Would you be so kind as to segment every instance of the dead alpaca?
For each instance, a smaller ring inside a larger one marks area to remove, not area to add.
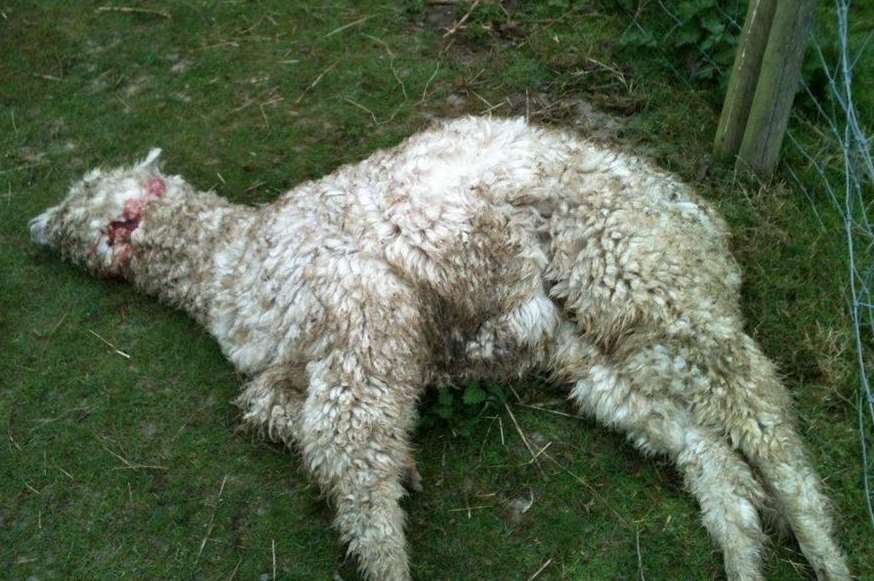
[[[835,540],[826,497],[796,430],[789,397],[771,364],[744,330],[738,303],[739,270],[728,252],[724,222],[684,184],[645,162],[566,133],[531,127],[523,120],[466,118],[444,123],[319,180],[302,184],[263,209],[234,205],[212,193],[199,193],[179,177],[161,174],[155,149],[136,167],[88,173],[61,203],[31,221],[31,237],[98,275],[120,277],[190,313],[215,336],[229,360],[250,379],[238,400],[246,422],[297,448],[337,511],[335,525],[368,580],[410,580],[401,498],[404,480],[419,485],[409,440],[419,398],[429,384],[472,377],[501,381],[535,370],[549,372],[584,412],[626,435],[642,450],[670,456],[701,505],[705,526],[722,549],[729,579],[761,579],[762,507],[773,506],[793,532],[820,580],[849,580],[845,559]]]

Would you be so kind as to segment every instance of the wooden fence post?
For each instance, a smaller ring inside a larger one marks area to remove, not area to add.
[[[740,148],[755,93],[777,3],[777,0],[750,0],[734,63],[715,139],[714,150],[716,157],[723,159],[734,159]]]
[[[778,0],[756,88],[738,155],[738,164],[748,168],[763,176],[770,174],[776,166],[790,115],[792,104],[800,82],[804,53],[812,28],[817,0]]]

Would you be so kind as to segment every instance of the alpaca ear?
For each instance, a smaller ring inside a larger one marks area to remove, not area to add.
[[[156,167],[158,159],[161,154],[162,150],[159,148],[153,148],[149,150],[149,151],[145,159],[140,163],[138,167],[143,168],[149,168]]]

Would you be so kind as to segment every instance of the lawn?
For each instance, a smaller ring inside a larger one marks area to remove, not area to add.
[[[283,0],[146,2],[1,0],[0,12],[0,454],[0,576],[15,579],[218,578],[357,579],[330,525],[331,511],[305,476],[294,453],[237,430],[238,414],[231,402],[242,382],[211,339],[188,318],[115,281],[96,280],[29,242],[27,220],[58,200],[72,181],[94,166],[128,163],[156,145],[164,148],[165,169],[240,203],[266,203],[299,182],[392,145],[438,118],[468,113],[527,114],[538,122],[582,129],[642,153],[682,176],[721,209],[732,227],[734,251],[745,272],[744,307],[749,330],[777,362],[797,402],[803,434],[834,501],[837,521],[855,576],[874,579],[874,541],[863,498],[857,427],[857,379],[846,311],[845,264],[841,225],[824,195],[808,200],[779,176],[766,184],[747,183],[709,157],[718,115],[718,89],[704,81],[684,82],[655,56],[619,45],[629,20],[612,2],[586,1],[447,3],[407,0],[288,2]],[[426,490],[404,500],[415,579],[528,579],[540,570],[537,579],[722,579],[721,555],[700,524],[697,507],[669,462],[641,456],[618,435],[571,414],[560,389],[534,382],[516,385],[509,408],[460,409],[448,423],[435,415],[435,396],[424,403],[425,422],[414,438]],[[796,545],[786,540],[772,543],[765,560],[769,580],[811,575]],[[868,57],[859,64],[858,100],[874,115],[874,61]],[[537,469],[513,422],[537,447],[549,446],[550,460]],[[874,26],[874,9],[868,7],[853,17]]]

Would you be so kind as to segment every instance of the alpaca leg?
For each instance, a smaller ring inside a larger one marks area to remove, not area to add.
[[[266,370],[248,382],[242,393],[235,402],[243,411],[243,425],[265,434],[273,441],[280,441],[291,446],[301,432],[302,413],[307,396],[306,385],[306,372],[301,366],[283,365]],[[410,453],[406,460],[403,475],[403,483],[410,492],[419,492],[423,490],[422,478],[418,470],[414,456]]]
[[[638,358],[632,363],[615,367],[602,363],[580,368],[571,396],[584,412],[592,415],[601,422],[627,433],[630,440],[645,451],[666,454],[673,459],[682,473],[687,486],[700,503],[705,527],[722,548],[728,577],[733,580],[762,579],[759,562],[764,536],[762,532],[757,511],[764,499],[764,493],[749,467],[717,433],[698,424],[686,409],[664,395],[658,395],[659,385],[640,386],[637,381],[641,362]],[[581,341],[576,345],[563,348],[560,353],[569,367],[559,362],[558,368],[561,375],[568,377],[573,374],[572,368],[581,362],[599,358],[594,347]],[[660,365],[658,361],[649,361],[652,366]]]
[[[773,365],[763,354],[752,339],[745,335],[740,341],[742,361],[749,364],[748,372],[739,375],[740,382],[728,392],[730,399],[725,407],[734,414],[732,439],[757,468],[776,499],[778,509],[791,527],[802,550],[821,580],[850,580],[845,557],[835,540],[828,499],[822,492],[822,485],[808,457],[802,440],[796,431],[790,398],[784,386],[780,383]]]
[[[310,389],[304,407],[298,437],[306,465],[314,474],[336,509],[335,524],[350,553],[357,556],[363,575],[371,581],[407,581],[410,577],[404,530],[404,514],[398,502],[404,493],[402,480],[413,464],[408,438],[415,416],[415,404],[419,389],[408,385],[388,384],[338,356],[310,365]]]
[[[412,490],[421,490],[421,479],[413,457],[406,444],[406,433],[392,424],[392,416],[381,413],[380,405],[372,407],[348,401],[352,387],[340,384],[326,385],[308,397],[305,391],[288,388],[283,373],[266,372],[251,380],[237,402],[243,410],[245,423],[266,434],[272,439],[290,444],[294,441],[304,453],[305,462],[333,502],[337,513],[335,524],[351,553],[357,556],[363,573],[371,580],[402,581],[409,579],[403,528],[403,514],[398,501],[403,492],[400,483],[403,478]],[[377,390],[389,389],[384,384],[356,387]]]

